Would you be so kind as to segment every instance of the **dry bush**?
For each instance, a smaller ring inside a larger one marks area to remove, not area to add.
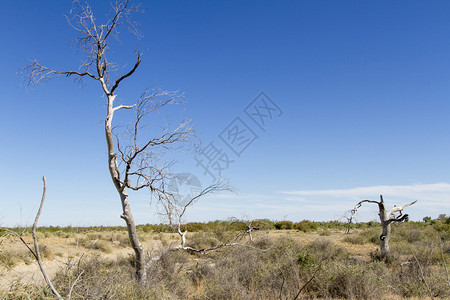
[[[338,260],[346,258],[350,255],[344,247],[336,245],[332,241],[320,238],[319,238],[314,241],[309,243],[305,246],[305,250],[309,253],[316,257],[319,261],[334,260]]]
[[[26,248],[21,245],[15,248],[5,249],[0,249],[0,261],[1,265],[9,269],[15,267],[17,264],[22,263],[29,264],[33,262],[35,258],[31,252]],[[47,259],[52,259],[54,256],[53,252],[50,247],[40,242],[39,246],[41,257]]]
[[[111,253],[113,249],[112,244],[112,243],[106,240],[102,240],[97,237],[101,236],[100,237],[103,235],[87,234],[89,235],[77,239],[76,243],[81,246],[87,249],[90,249],[99,250],[105,253]]]
[[[380,228],[376,228],[370,227],[372,228],[368,228],[355,232],[353,232],[345,236],[344,241],[353,244],[362,245],[368,243],[378,244],[379,242],[379,237],[381,233],[381,226]]]
[[[361,264],[362,263],[351,264],[345,261],[332,261],[325,264],[319,276],[313,280],[307,290],[311,294],[315,297],[323,298],[352,299],[372,299],[379,298],[387,293],[389,273],[386,267],[383,263],[379,263]]]
[[[126,235],[122,235],[118,238],[119,244],[121,247],[125,247],[126,248],[131,246],[131,243],[128,236]]]
[[[256,236],[250,247],[242,246],[226,247],[205,255],[192,254],[181,250],[166,253],[148,269],[148,286],[139,286],[135,280],[135,272],[131,257],[107,260],[100,257],[92,258],[85,257],[78,266],[77,261],[68,263],[68,267],[57,274],[54,282],[61,294],[66,298],[75,279],[80,276],[72,294],[73,299],[292,299],[317,270],[314,278],[303,290],[299,298],[352,299],[386,299],[408,297],[423,298],[431,296],[422,279],[422,274],[415,260],[414,255],[420,264],[426,281],[434,297],[445,299],[450,296],[438,240],[428,234],[424,236],[416,231],[422,229],[410,225],[398,228],[393,239],[398,239],[392,246],[393,258],[390,262],[377,260],[373,253],[373,260],[369,262],[352,259],[345,248],[336,244],[328,237],[319,237],[310,243],[301,243],[302,235],[283,235],[275,239],[261,233]],[[206,232],[188,233],[187,243],[198,248],[210,247],[233,239],[237,232],[223,232],[212,230]],[[121,232],[113,237],[110,233],[102,236],[97,242],[104,242],[112,247],[112,238],[116,244],[127,241],[126,232]],[[369,241],[374,234],[378,238],[380,228],[370,228],[354,234]],[[93,234],[87,234],[81,239],[88,247],[100,236]],[[448,239],[442,240],[444,259],[449,260]],[[171,234],[156,235],[165,240],[167,246],[172,239]],[[45,297],[46,288],[38,292],[34,289],[30,294]],[[22,287],[17,287],[17,291],[23,291]]]
[[[39,243],[39,248],[40,254],[42,258],[49,259],[49,260],[53,258],[54,257],[54,253],[53,252],[52,247],[42,243]]]
[[[214,234],[210,232],[197,232],[188,236],[187,241],[187,245],[193,248],[197,249],[201,249],[213,247],[221,243],[222,241]]]
[[[288,238],[281,238],[268,243],[267,240],[263,242],[265,246],[271,246],[268,250],[263,252],[257,249],[242,247],[235,247],[227,249],[225,253],[216,259],[214,267],[208,271],[204,277],[204,299],[271,299],[278,298],[280,293],[286,297],[293,298],[298,291],[299,287],[305,282],[310,272],[298,263],[298,257],[302,250],[301,245],[292,239]]]
[[[188,298],[191,282],[186,275],[186,273],[189,268],[190,256],[187,252],[181,251],[175,251],[163,255],[161,259],[155,263],[151,265],[150,269],[147,271],[148,277],[148,282],[149,286],[159,286],[158,290],[170,290],[171,295],[175,295],[181,299]]]
[[[69,294],[71,284],[79,277],[77,283],[74,287],[72,294],[72,299],[166,299],[183,298],[189,285],[182,282],[189,283],[188,279],[182,276],[182,271],[187,260],[187,253],[181,252],[175,252],[165,256],[148,270],[148,276],[149,282],[147,286],[139,286],[135,279],[135,271],[133,267],[133,262],[131,258],[119,258],[116,260],[108,260],[97,257],[82,260],[79,266],[76,264],[71,268],[57,274],[54,283],[63,296]]]
[[[1,265],[7,268],[11,268],[15,266],[20,263],[24,262],[26,264],[30,264],[33,260],[32,254],[28,251],[28,249],[22,247],[18,247],[14,249],[5,249],[0,251],[0,259]]]
[[[24,284],[17,281],[12,283],[8,290],[0,290],[0,299],[11,300],[15,300],[46,299],[54,299],[54,296],[49,288],[47,287],[36,288],[36,286],[32,284]]]
[[[419,297],[424,298],[430,296],[430,291],[434,298],[448,299],[450,296],[449,284],[446,279],[446,275],[444,270],[435,265],[421,265],[422,271],[424,274],[425,283],[423,279],[421,271],[418,264],[413,260],[405,262],[399,267],[395,269],[392,278],[392,285],[396,293],[403,297]],[[429,291],[425,284],[426,283],[430,289]]]
[[[71,285],[79,276],[77,284],[73,287],[72,299],[118,299],[119,291],[125,288],[134,288],[135,295],[139,295],[141,290],[137,285],[133,277],[134,271],[129,260],[123,259],[119,259],[116,261],[105,260],[98,257],[94,257],[86,260],[82,260],[79,266],[58,273],[54,280],[54,285],[62,295],[68,295],[70,290]],[[142,297],[133,299],[144,299]]]
[[[330,236],[331,234],[329,230],[327,229],[323,230],[322,230],[319,235],[322,236]]]

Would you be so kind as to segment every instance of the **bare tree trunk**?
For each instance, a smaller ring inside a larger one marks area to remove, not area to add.
[[[117,156],[114,150],[114,145],[112,129],[112,120],[114,112],[113,105],[114,96],[110,95],[108,98],[108,111],[105,123],[105,131],[108,150],[108,166],[112,180],[120,196],[123,211],[121,218],[125,220],[131,245],[135,253],[136,258],[135,263],[137,280],[142,284],[146,282],[145,253],[142,245],[138,238],[134,218],[131,212],[130,205],[127,192],[126,192],[124,184],[120,180],[120,173],[117,161]]]
[[[386,212],[382,195],[380,195],[380,202],[378,203],[379,209],[379,216],[382,227],[382,233],[380,236],[380,247],[381,257],[386,258],[389,254],[389,242],[391,230],[391,228],[389,220],[388,220],[390,216],[388,216]]]
[[[121,216],[125,221],[127,225],[127,228],[130,241],[136,257],[135,262],[136,266],[136,272],[137,278],[140,283],[146,283],[146,279],[145,257],[145,253],[142,245],[138,237],[134,220],[133,216],[131,212],[127,193],[123,191],[120,195],[122,205],[123,213]]]
[[[383,221],[382,224],[382,234],[380,237],[380,247],[381,257],[385,258],[388,257],[390,249],[389,248],[389,242],[391,231],[391,226],[389,222]]]

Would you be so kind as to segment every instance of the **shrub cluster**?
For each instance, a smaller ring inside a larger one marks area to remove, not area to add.
[[[360,245],[377,243],[381,228],[367,224],[349,235],[343,235],[339,238],[315,235],[317,239],[307,242],[302,240],[303,234],[291,234],[273,235],[262,232],[255,234],[254,241],[247,244],[224,248],[206,255],[194,254],[183,251],[168,252],[148,269],[148,283],[144,286],[137,285],[131,256],[114,259],[108,259],[97,256],[84,257],[81,261],[69,263],[54,277],[54,285],[66,299],[71,292],[71,299],[292,299],[301,291],[301,298],[350,299],[426,298],[430,296],[443,299],[450,298],[450,293],[444,264],[448,265],[450,258],[450,236],[445,218],[434,222],[413,222],[397,224],[392,228],[391,247],[393,254],[389,260],[381,260],[377,251],[363,259],[355,257],[343,242]],[[239,226],[247,226],[243,223],[216,222],[191,224],[192,232],[188,236],[188,245],[197,248],[203,248],[233,241]],[[110,232],[103,231],[86,233],[77,241],[81,246],[108,252],[108,247],[126,242],[126,233],[117,230]],[[264,228],[300,230],[306,232],[316,230],[323,232],[340,227],[341,223],[321,223],[305,221],[295,223],[287,221],[275,222],[264,220],[258,225]],[[22,292],[37,298],[49,297],[52,293],[46,288],[37,288],[30,286],[19,285],[11,287],[9,294],[18,295]],[[168,237],[166,232],[152,235],[162,241]],[[144,226],[139,229],[140,235],[150,231]]]

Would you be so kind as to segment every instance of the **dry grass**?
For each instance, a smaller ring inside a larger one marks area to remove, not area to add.
[[[450,247],[449,234],[440,230],[443,253],[440,249],[438,235],[434,229],[427,227],[421,228],[410,223],[395,227],[391,241],[393,254],[389,263],[377,259],[376,253],[379,228],[360,229],[346,236],[342,231],[328,228],[306,234],[303,230],[263,231],[255,234],[253,248],[238,246],[228,248],[206,255],[191,254],[181,251],[168,253],[148,270],[148,285],[143,287],[136,284],[131,253],[125,231],[108,231],[73,233],[58,233],[42,234],[41,239],[44,262],[57,264],[52,275],[55,284],[60,293],[67,296],[74,281],[78,278],[72,294],[72,299],[292,299],[317,270],[316,275],[300,294],[305,298],[345,299],[396,299],[411,298],[422,299],[430,296],[423,282],[418,264],[414,261],[414,255],[419,262],[433,297],[443,299],[450,297],[449,288],[442,260],[442,253],[448,265],[450,258]],[[21,268],[36,268],[30,256],[16,240],[4,240],[0,245],[1,268],[0,278],[9,278]],[[26,299],[52,296],[42,283],[17,279],[0,286],[3,291],[0,298],[11,299]],[[194,247],[202,248],[233,240],[235,233],[215,230],[188,233],[188,244]],[[177,242],[176,235],[169,233],[157,233],[143,230],[139,234],[143,238],[145,247],[155,254]]]

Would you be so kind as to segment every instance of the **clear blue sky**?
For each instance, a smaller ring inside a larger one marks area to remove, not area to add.
[[[413,220],[450,212],[450,3],[445,1],[147,1],[143,5],[145,13],[137,17],[145,37],[139,42],[126,38],[114,52],[120,66],[128,68],[133,62],[136,47],[144,52],[139,70],[117,93],[122,103],[131,104],[146,87],[157,85],[165,89],[184,91],[186,106],[172,114],[192,119],[204,145],[213,142],[227,152],[234,161],[225,174],[240,194],[222,194],[200,200],[189,213],[187,221],[223,219],[237,217],[301,220],[336,220],[358,200],[375,199],[382,193],[388,206],[419,200],[408,212]],[[65,77],[28,89],[16,71],[35,57],[43,64],[61,70],[76,69],[82,57],[70,43],[75,33],[67,24],[64,16],[71,9],[71,1],[10,1],[3,1],[0,16],[2,43],[0,50],[0,120],[1,194],[0,224],[8,226],[31,224],[41,196],[41,175],[48,179],[48,196],[40,225],[103,225],[122,224],[120,203],[109,177],[106,162],[106,148],[102,126],[105,115],[105,100],[97,84],[89,81],[81,88]],[[218,136],[238,116],[259,136],[238,158]],[[244,109],[263,90],[284,112],[270,120],[264,132],[245,115]],[[131,194],[137,223],[160,223],[155,203],[150,204],[148,193]],[[192,155],[180,155],[176,171],[196,174],[205,186],[209,180],[196,165]],[[93,8],[100,21],[110,1],[94,1]],[[377,208],[368,206],[359,216],[361,220],[375,220]]]

